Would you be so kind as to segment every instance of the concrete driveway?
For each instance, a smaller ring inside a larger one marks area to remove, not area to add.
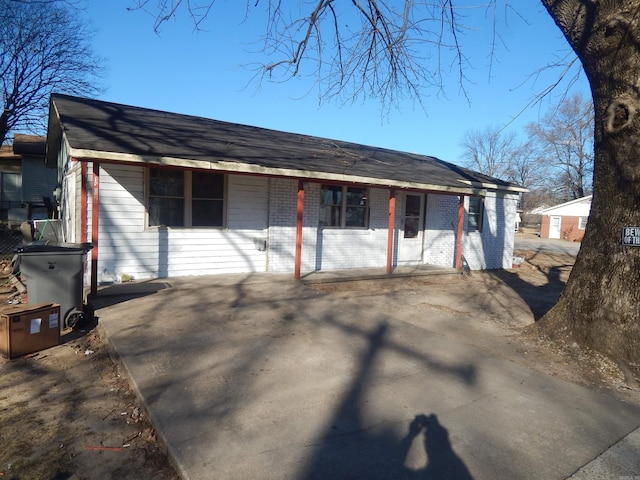
[[[491,335],[492,328],[507,329],[532,321],[526,306],[489,285],[484,289],[457,276],[408,281],[399,289],[382,293],[365,284],[360,290],[341,295],[339,286],[330,295],[291,281],[289,276],[261,274],[186,278],[118,286],[94,299],[100,327],[124,365],[183,477],[191,479],[522,479],[561,479],[569,476],[640,426],[640,408],[608,396],[534,371],[508,358],[514,347],[506,335]],[[640,459],[617,467],[606,474],[640,474]]]
[[[515,238],[514,247],[516,249],[556,254],[562,254],[574,256],[577,256],[581,243],[579,242],[572,242],[556,239],[547,239],[529,236],[530,235],[525,236],[516,234]]]

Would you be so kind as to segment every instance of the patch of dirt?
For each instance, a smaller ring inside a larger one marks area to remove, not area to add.
[[[178,476],[172,466],[155,431],[125,377],[120,374],[94,324],[83,330],[66,332],[61,338],[61,345],[13,360],[0,357],[0,478],[29,480],[142,479],[177,480]],[[11,285],[7,269],[0,265],[4,278],[0,279],[0,300],[3,304],[21,302],[21,297]]]
[[[63,337],[64,344],[11,361],[2,359],[0,365],[0,478],[15,479],[138,479],[147,478],[173,480],[179,478],[171,466],[151,424],[139,404],[126,379],[120,375],[105,346],[94,328],[86,332],[70,333]]]

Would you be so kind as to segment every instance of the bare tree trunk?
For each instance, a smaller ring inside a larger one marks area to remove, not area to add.
[[[541,327],[551,334],[572,340],[608,355],[621,365],[631,367],[637,376],[640,371],[640,247],[622,246],[623,227],[640,226],[640,101],[637,83],[640,76],[640,51],[636,48],[639,43],[640,0],[621,2],[599,2],[542,0],[580,58],[591,84],[595,113],[595,156],[592,206],[586,233],[574,268],[558,303],[540,322]]]
[[[4,142],[8,133],[8,115],[7,111],[3,111],[0,115],[0,144],[1,146]]]

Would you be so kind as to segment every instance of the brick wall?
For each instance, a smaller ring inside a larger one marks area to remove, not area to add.
[[[269,213],[268,256],[268,271],[277,272],[288,272],[294,270],[295,263],[296,221],[297,197],[297,188],[298,182],[294,180],[271,178],[269,182]]]
[[[463,254],[472,270],[510,268],[512,264],[517,199],[517,195],[507,194],[501,194],[497,195],[493,192],[489,192],[485,198],[483,225],[482,232],[466,232],[463,236]],[[468,198],[465,198],[465,213],[468,208]],[[465,214],[465,229],[467,219]]]
[[[452,195],[442,195],[428,194],[426,202],[424,263],[429,264],[453,268],[455,265],[455,246],[459,197]]]
[[[388,235],[387,230],[389,190],[370,188],[369,195],[369,229],[319,228],[320,184],[305,182],[305,199],[303,225],[302,272],[358,268],[381,267],[386,265]],[[471,269],[511,268],[514,235],[517,195],[509,195],[489,193],[485,200],[483,227],[482,232],[467,232],[465,215],[462,252]],[[268,270],[275,272],[293,272],[295,264],[297,180],[270,179],[269,210],[269,247]],[[453,268],[455,264],[455,247],[459,196],[428,194],[426,201],[423,263]],[[403,201],[397,201],[394,238],[394,264],[397,264],[398,236],[402,230],[403,212]],[[468,198],[465,198],[465,212],[468,208]],[[403,198],[399,193],[398,200]]]

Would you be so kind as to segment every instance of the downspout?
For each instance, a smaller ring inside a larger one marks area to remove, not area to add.
[[[100,168],[99,163],[93,161],[92,184],[92,217],[91,240],[92,245],[91,254],[91,294],[93,295],[97,294],[98,278],[98,246],[99,206]]]
[[[301,265],[302,243],[303,224],[304,204],[304,189],[303,180],[298,180],[297,205],[296,230],[295,264],[294,279],[298,281],[301,277]]]
[[[456,243],[455,268],[459,270],[462,268],[462,236],[464,225],[464,201],[465,197],[462,195],[460,195],[459,200],[457,220]]]
[[[393,242],[395,227],[395,218],[396,196],[396,189],[390,189],[389,193],[388,216],[388,233],[387,254],[387,258],[386,273],[390,275],[392,273],[393,265]]]

